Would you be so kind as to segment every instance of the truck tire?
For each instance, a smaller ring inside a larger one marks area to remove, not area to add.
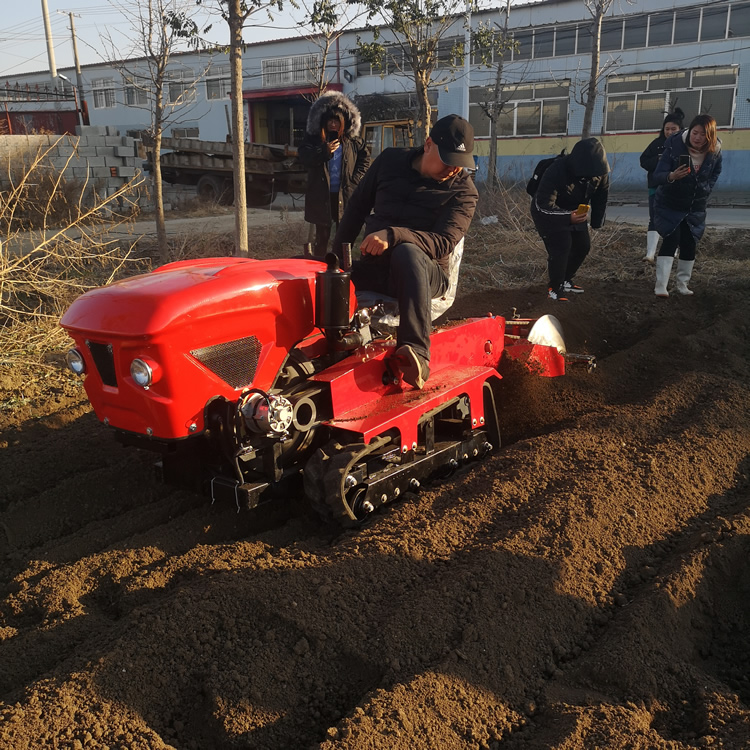
[[[276,196],[274,191],[248,187],[246,193],[246,198],[247,206],[255,208],[263,207],[267,207],[274,201]]]
[[[227,178],[210,175],[202,175],[197,182],[196,189],[197,194],[203,201],[223,205],[231,205],[234,199],[233,192],[233,187],[231,181]]]

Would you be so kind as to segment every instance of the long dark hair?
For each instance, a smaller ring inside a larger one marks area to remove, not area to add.
[[[706,140],[705,152],[711,153],[715,152],[717,145],[717,140],[716,122],[714,118],[707,114],[702,114],[696,116],[689,125],[687,140],[687,145],[691,147],[690,137],[693,127],[700,126],[704,128]]]
[[[669,123],[675,123],[681,131],[683,127],[684,113],[678,106],[673,111],[666,115],[661,130],[661,136],[665,136],[665,126]]]

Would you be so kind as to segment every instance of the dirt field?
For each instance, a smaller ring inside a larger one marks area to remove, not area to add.
[[[161,486],[152,478],[152,457],[119,446],[89,410],[80,383],[61,374],[0,368],[0,749],[55,748],[222,750],[233,748],[353,750],[507,748],[750,748],[750,276],[741,247],[736,266],[744,271],[720,282],[697,269],[694,298],[655,299],[649,274],[633,254],[633,279],[619,282],[579,278],[587,293],[551,309],[541,286],[463,295],[451,315],[555,313],[563,322],[569,349],[598,356],[597,371],[572,370],[562,379],[542,379],[510,373],[499,390],[504,446],[474,468],[378,514],[364,529],[333,536],[295,504],[246,515]]]

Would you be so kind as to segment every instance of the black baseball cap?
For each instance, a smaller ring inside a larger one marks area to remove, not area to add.
[[[455,114],[451,114],[439,119],[431,129],[429,136],[438,148],[440,158],[447,166],[461,167],[474,170],[475,166],[472,155],[474,140],[474,133],[472,125],[465,119]]]

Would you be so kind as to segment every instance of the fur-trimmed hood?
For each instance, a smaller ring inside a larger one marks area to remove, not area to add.
[[[348,138],[354,138],[359,136],[361,128],[361,116],[359,110],[347,96],[339,92],[327,92],[320,96],[313,104],[309,112],[306,125],[306,133],[312,136],[320,134],[326,120],[332,115],[342,115],[344,122],[344,135]]]

